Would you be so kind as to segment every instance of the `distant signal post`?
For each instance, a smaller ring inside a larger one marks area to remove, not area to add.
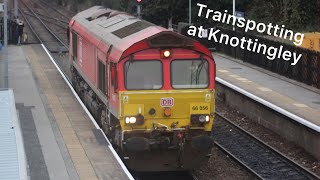
[[[141,18],[141,6],[142,0],[136,0],[137,4],[137,14],[138,18]]]

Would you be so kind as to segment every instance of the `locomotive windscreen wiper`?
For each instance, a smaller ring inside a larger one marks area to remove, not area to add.
[[[204,65],[204,62],[206,61],[202,60],[201,61],[201,62],[198,66],[196,72],[196,84],[199,84],[199,79],[201,71]]]
[[[130,68],[130,66],[132,62],[130,59],[126,64],[125,62],[125,70],[124,75],[125,79],[124,77],[124,83],[127,84],[127,81],[128,77],[127,79],[128,75],[127,77],[128,73],[128,72]]]
[[[199,80],[202,69],[206,61],[202,59],[199,65],[195,65],[195,63],[194,65],[195,61],[192,61],[191,68],[192,66],[191,71],[191,76],[190,81],[191,79],[190,85],[192,85],[195,81],[196,86],[197,85],[199,84]],[[206,67],[205,70],[207,71]]]

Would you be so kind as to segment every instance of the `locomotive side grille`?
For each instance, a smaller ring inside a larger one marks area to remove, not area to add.
[[[146,28],[151,26],[155,26],[155,25],[146,21],[138,21],[122,28],[112,32],[112,34],[116,35],[117,37],[121,38],[121,39],[133,34],[142,30]]]

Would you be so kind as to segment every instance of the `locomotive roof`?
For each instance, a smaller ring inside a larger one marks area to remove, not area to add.
[[[84,27],[86,32],[81,35],[88,36],[87,39],[92,41],[92,38],[89,37],[93,35],[97,40],[102,42],[108,45],[108,47],[112,45],[112,52],[117,51],[119,52],[111,54],[118,54],[113,59],[118,61],[122,57],[123,52],[136,43],[146,39],[149,39],[149,45],[151,41],[155,40],[154,47],[168,46],[171,47],[181,47],[182,44],[186,47],[194,46],[193,45],[194,40],[159,26],[157,26],[151,23],[137,18],[130,15],[126,13],[110,9],[107,9],[101,6],[94,6],[77,14],[73,18],[76,25],[80,25],[82,30]],[[97,44],[101,45],[100,42]]]

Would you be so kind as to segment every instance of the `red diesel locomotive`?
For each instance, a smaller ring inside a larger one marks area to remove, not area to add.
[[[201,162],[205,161],[210,153],[213,142],[210,135],[214,117],[215,63],[209,50],[198,42],[192,39],[119,11],[104,8],[100,6],[96,6],[79,13],[73,17],[69,24],[70,32],[70,57],[73,86],[126,164],[129,168],[138,171],[166,171],[189,170],[199,166]]]

